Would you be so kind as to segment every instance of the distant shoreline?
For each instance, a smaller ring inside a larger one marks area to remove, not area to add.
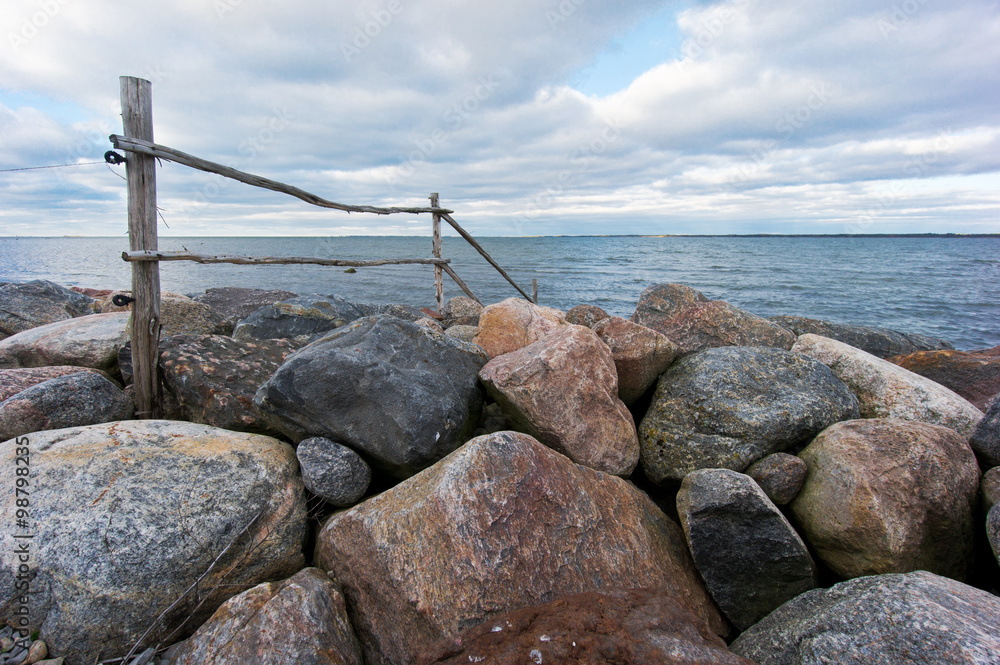
[[[934,239],[947,238],[1000,238],[1000,233],[981,233],[977,234],[953,233],[902,233],[896,234],[884,233],[862,234],[791,234],[757,233],[755,234],[575,234],[544,235],[532,236],[477,236],[483,238],[930,238]],[[224,238],[334,238],[338,237],[351,238],[399,238],[426,237],[421,235],[412,236],[406,235],[354,235],[336,236],[319,235],[315,236],[162,236],[160,240],[199,238],[209,239]],[[50,236],[12,236],[0,235],[0,239],[77,239],[128,238],[125,236],[92,236],[72,235]]]

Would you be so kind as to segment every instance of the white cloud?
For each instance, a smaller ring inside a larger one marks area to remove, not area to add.
[[[1000,11],[991,4],[968,0],[943,6],[919,0],[881,5],[857,1],[734,0],[675,4],[678,51],[603,98],[579,93],[568,83],[648,16],[663,21],[663,2],[612,3],[595,0],[515,0],[503,4],[455,0],[367,0],[349,4],[262,0],[186,0],[165,6],[72,0],[10,0],[0,22],[0,168],[101,159],[109,132],[119,132],[117,76],[129,73],[153,80],[156,141],[348,203],[422,204],[432,190],[476,233],[666,233],[708,229],[730,232],[822,231],[881,230],[999,231],[995,183],[1000,127]],[[168,164],[158,174],[160,204],[171,234],[413,233],[419,224],[382,218],[346,217]],[[2,234],[119,234],[124,227],[124,182],[101,166],[0,175]]]

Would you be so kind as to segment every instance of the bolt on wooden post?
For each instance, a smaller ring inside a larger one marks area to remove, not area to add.
[[[136,418],[156,418],[161,416],[161,390],[157,366],[160,328],[160,281],[157,261],[132,262],[132,290],[131,341],[136,408]],[[157,250],[155,158],[130,151],[126,163],[128,194],[128,216],[130,251]],[[120,77],[120,88],[124,136],[153,142],[151,82],[133,77]]]

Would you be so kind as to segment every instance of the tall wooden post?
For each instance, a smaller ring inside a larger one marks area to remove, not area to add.
[[[434,258],[442,258],[441,219],[439,214],[433,212],[433,254]],[[443,284],[443,270],[441,264],[435,264],[434,268],[437,309],[438,313],[442,312],[444,307]],[[435,208],[439,207],[439,193],[432,193],[429,198],[431,203],[431,206]]]
[[[137,418],[156,418],[161,416],[161,391],[157,367],[160,324],[160,281],[157,261],[132,262],[132,291],[131,342]],[[157,250],[155,158],[132,152],[127,155],[128,212],[130,251]],[[120,77],[120,88],[124,136],[153,142],[151,82],[133,77]]]

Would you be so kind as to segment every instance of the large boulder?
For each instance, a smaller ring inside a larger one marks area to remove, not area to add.
[[[568,323],[576,325],[581,325],[592,328],[598,322],[608,318],[610,315],[600,307],[592,305],[578,305],[567,311],[565,318]]]
[[[884,359],[926,350],[953,349],[952,345],[944,340],[913,333],[905,333],[889,329],[846,324],[833,323],[825,321],[794,316],[773,316],[770,320],[792,331],[797,335],[814,334],[839,341]]]
[[[218,287],[207,289],[203,294],[193,297],[195,301],[208,305],[222,318],[231,332],[238,322],[246,318],[262,307],[297,297],[295,293],[282,290],[266,290],[238,287]]]
[[[1000,466],[1000,399],[995,399],[984,417],[977,425],[970,439],[970,444],[982,463],[986,468]]]
[[[96,424],[129,419],[134,415],[134,405],[131,399],[114,383],[100,373],[80,372],[51,379],[33,386],[0,403],[0,441],[6,441],[32,432]]]
[[[347,615],[345,602],[339,587],[322,570],[307,567],[281,583],[263,583],[229,599],[190,639],[170,649],[167,662],[171,665],[284,665],[292,663],[307,665],[363,665],[360,649]]]
[[[816,567],[803,541],[785,517],[750,477],[727,469],[703,469],[688,474],[682,483],[677,498],[677,509],[694,562],[715,602],[741,632],[787,601],[817,586]]]
[[[822,363],[785,350],[760,347],[725,347],[709,349],[676,362],[659,380],[653,401],[638,429],[643,470],[652,482],[662,484],[682,480],[687,473],[702,468],[726,468],[741,472],[759,458],[806,442],[834,422],[858,417],[858,402],[844,384]]]
[[[228,334],[233,328],[208,305],[194,300],[181,294],[163,291],[160,295],[160,308],[161,338],[184,334],[194,335],[209,334]],[[105,297],[101,312],[106,313],[132,311],[132,304],[120,306],[113,303],[114,296],[132,297],[132,291],[116,291]]]
[[[89,315],[56,322],[27,330],[0,341],[0,368],[15,368],[38,367],[50,365],[70,365],[100,369],[113,374],[117,371],[118,352],[126,343],[129,331],[129,312]]]
[[[0,369],[0,401],[4,401],[20,392],[40,383],[59,377],[83,372],[96,373],[110,379],[106,373],[92,368],[83,368],[76,366],[45,366],[31,368],[9,369]]]
[[[739,636],[731,645],[732,651],[763,665],[798,665],[804,663],[835,663],[839,665],[900,665],[904,663],[944,665],[997,665],[1000,661],[1000,599],[986,592],[925,571],[906,574],[890,574],[853,579],[826,589],[813,590],[787,603]]]
[[[987,515],[986,526],[987,537],[994,555],[994,556],[1000,564],[1000,508],[996,503],[989,511]]]
[[[473,326],[478,326],[479,317],[484,308],[482,304],[468,297],[461,296],[451,298],[446,304],[442,313],[443,317],[442,326],[447,329],[460,325]]]
[[[659,590],[721,635],[727,630],[693,567],[679,527],[664,515],[647,496],[624,480],[575,464],[523,433],[501,432],[472,440],[433,467],[391,489],[329,519],[317,537],[316,564],[332,572],[343,587],[351,617],[368,665],[412,663],[421,648],[438,640],[456,637],[465,630],[512,610],[544,604],[565,595],[605,589],[646,588]]]
[[[830,367],[833,371],[858,397],[862,418],[894,418],[924,422],[946,426],[969,438],[983,415],[976,407],[952,391],[928,379],[859,349],[835,340],[811,334],[800,336],[793,348],[794,351],[816,359]]]
[[[516,350],[538,341],[562,326],[568,325],[562,312],[553,308],[541,307],[521,298],[509,298],[504,301],[486,306],[479,316],[478,333],[473,341],[483,347],[491,359]]]
[[[235,339],[246,340],[288,338],[304,336],[309,337],[324,333],[345,325],[365,315],[358,306],[337,295],[324,296],[314,295],[305,295],[261,307],[236,325],[233,335]]]
[[[0,282],[0,339],[40,326],[71,318],[87,315],[94,313],[94,299],[49,281],[40,280],[25,282]]]
[[[922,569],[963,580],[973,549],[973,520],[981,476],[974,455],[964,438],[946,427],[886,418],[840,422],[820,434],[799,455],[810,466],[805,484],[790,506],[805,538],[822,561],[843,578]]]
[[[479,375],[489,394],[499,405],[514,428],[525,432],[579,463],[613,475],[629,476],[638,462],[639,445],[632,416],[618,396],[617,374],[611,351],[591,329],[582,326],[568,325],[530,345],[495,358],[483,367]]]
[[[16,457],[30,458],[30,515],[16,533],[32,535],[30,568],[36,575],[30,584],[29,628],[69,661],[83,663],[123,655],[151,628],[143,647],[158,643],[185,621],[189,631],[205,620],[224,600],[256,583],[287,577],[303,567],[306,520],[305,494],[293,450],[289,445],[269,437],[229,432],[197,424],[149,420],[120,422],[32,434],[0,445],[0,478],[6,487],[16,487]],[[21,605],[17,574],[22,563],[12,545],[0,554],[0,618],[9,621]],[[0,498],[0,518],[13,529],[18,508],[13,490]],[[186,593],[199,577],[198,594]],[[173,605],[159,623],[156,618]]]
[[[988,404],[1000,391],[1000,347],[991,350],[967,352],[951,350],[923,351],[907,355],[890,357],[889,361],[946,387],[963,397],[984,412]]]
[[[165,392],[170,400],[177,405],[181,419],[231,430],[264,433],[275,433],[253,406],[254,396],[261,386],[272,377],[288,356],[303,345],[287,339],[263,340],[238,340],[216,335],[194,336],[175,336],[161,340],[159,348],[159,364]]]
[[[676,284],[661,284],[649,287],[643,291],[631,320],[661,333],[677,345],[679,354],[686,355],[709,348],[728,346],[762,346],[789,349],[795,341],[795,335],[786,329],[768,320],[735,307],[725,301],[710,301],[701,293],[687,286]]]
[[[647,589],[593,591],[566,596],[540,606],[520,609],[496,617],[456,637],[428,647],[417,659],[418,665],[509,665],[513,663],[543,663],[547,665],[564,665],[618,663],[633,665],[755,665],[729,652],[723,640],[709,630],[705,624],[666,594]]]
[[[665,336],[651,329],[619,317],[607,317],[589,326],[611,350],[618,377],[618,396],[627,405],[632,405],[652,386],[663,372],[673,363],[677,356],[677,347]]]
[[[273,426],[296,441],[313,436],[323,436],[349,445],[385,472],[402,479],[436,462],[467,440],[477,425],[483,402],[477,374],[487,360],[482,349],[393,316],[365,317],[337,330],[293,354],[257,392],[254,402]]]

